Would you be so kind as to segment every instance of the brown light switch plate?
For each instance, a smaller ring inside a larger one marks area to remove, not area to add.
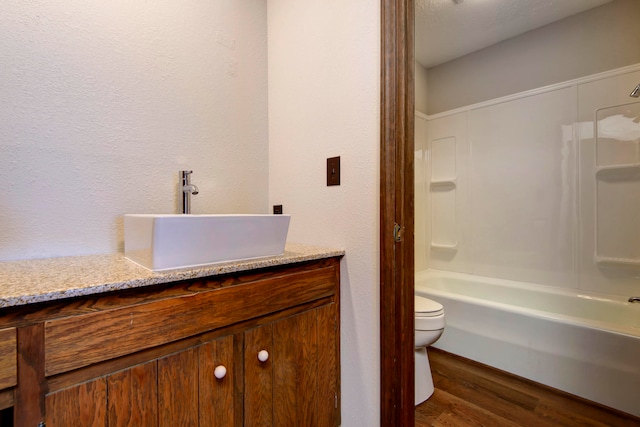
[[[340,185],[340,156],[327,159],[327,186],[331,186]]]

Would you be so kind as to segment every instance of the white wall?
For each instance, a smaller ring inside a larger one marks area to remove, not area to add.
[[[427,69],[417,62],[415,62],[415,72],[414,76],[415,94],[415,110],[422,113],[427,114],[428,110],[428,73]]]
[[[379,426],[380,389],[379,366],[379,206],[379,142],[380,6],[377,0],[328,1],[270,0],[268,6],[269,22],[269,204],[283,204],[285,213],[292,214],[289,239],[293,241],[345,248],[346,254],[341,265],[341,332],[342,410],[344,426]],[[326,187],[326,157],[341,156],[341,186]]]
[[[0,94],[0,259],[5,260],[115,252],[122,247],[122,214],[138,212],[161,213],[177,211],[180,200],[177,185],[178,169],[194,169],[193,180],[202,192],[193,198],[193,212],[267,212],[271,204],[283,204],[285,212],[292,214],[289,241],[344,248],[347,254],[342,263],[342,409],[344,426],[371,426],[379,424],[379,245],[378,240],[379,138],[380,2],[367,0],[321,2],[269,0],[269,103],[267,111],[266,2],[258,0],[200,2],[196,0],[144,2],[73,0],[62,2],[0,2]],[[325,187],[325,160],[333,156],[342,156],[342,184],[338,187]]]
[[[514,93],[573,79],[640,62],[640,0],[615,0],[606,4],[529,32],[438,66],[428,69],[429,94],[427,114],[433,114]]]
[[[266,212],[268,184],[266,5],[263,0],[170,1],[164,0],[149,2],[74,0],[59,2],[28,2],[11,0],[0,2],[0,94],[0,225],[0,260],[116,252],[123,246],[122,214],[127,213],[173,213],[179,209],[178,170],[193,169],[193,181],[201,190],[193,200],[193,213],[244,212]]]

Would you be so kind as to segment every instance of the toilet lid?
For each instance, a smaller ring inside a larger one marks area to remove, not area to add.
[[[428,317],[437,316],[443,314],[443,307],[441,304],[429,299],[419,296],[415,296],[414,301],[415,309],[415,316],[420,317]]]

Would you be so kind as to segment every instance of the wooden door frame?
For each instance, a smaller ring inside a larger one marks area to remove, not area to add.
[[[414,239],[414,0],[381,0],[381,107],[380,128],[381,136],[380,175],[380,299],[381,379],[381,426],[399,426],[408,427],[414,425]],[[401,241],[394,240],[394,228],[397,223],[402,228]]]

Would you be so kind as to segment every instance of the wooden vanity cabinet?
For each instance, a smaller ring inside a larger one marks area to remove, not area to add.
[[[36,346],[36,350],[18,357],[18,379],[25,378],[16,387],[14,426],[35,427],[43,420],[47,427],[182,426],[230,427],[249,426],[339,426],[339,258],[321,260],[243,273],[221,276],[45,305],[22,313],[18,310],[0,320],[26,330],[18,335],[18,349]],[[257,356],[264,349],[269,357],[261,362]]]

